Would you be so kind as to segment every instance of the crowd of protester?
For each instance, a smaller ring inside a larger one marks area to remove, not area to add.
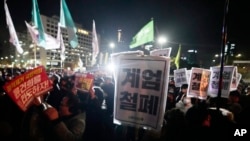
[[[180,87],[176,87],[174,80],[169,79],[169,83],[166,108],[161,131],[150,130],[142,128],[123,125],[117,125],[113,123],[114,97],[115,86],[112,77],[103,75],[95,75],[93,90],[92,88],[89,92],[77,90],[74,84],[75,76],[74,74],[69,75],[65,73],[56,71],[47,73],[53,84],[53,88],[42,96],[36,98],[26,112],[21,111],[18,107],[5,92],[2,86],[16,76],[20,75],[26,71],[12,73],[1,71],[0,74],[1,91],[0,100],[0,109],[1,113],[0,120],[0,140],[7,140],[32,141],[48,141],[52,140],[65,141],[98,141],[102,140],[113,141],[164,141],[162,140],[178,141],[184,139],[197,140],[201,140],[201,138],[219,140],[229,139],[234,136],[235,130],[245,128],[250,130],[250,86],[238,84],[238,90],[230,92],[229,98],[220,98],[220,99],[209,97],[205,100],[187,97],[188,84],[184,84]],[[218,102],[221,106],[218,108]]]

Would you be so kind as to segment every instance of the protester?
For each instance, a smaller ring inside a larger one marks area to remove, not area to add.
[[[108,95],[105,98],[107,108],[104,115],[105,131],[105,139],[109,140],[113,140],[114,138],[114,129],[115,125],[113,124],[113,120],[114,104],[114,93],[115,87],[114,89],[114,84],[111,77],[106,77],[104,78],[104,82],[101,86],[101,87],[106,95]]]
[[[84,133],[85,131],[86,121],[85,123],[86,116],[84,111],[82,111],[82,106],[84,105],[81,105],[80,100],[76,95],[70,94],[63,97],[60,107],[58,112],[55,108],[51,107],[47,109],[43,112],[45,116],[48,120],[50,129],[51,129],[50,140],[67,141],[81,141]]]
[[[50,78],[52,82],[53,89],[49,91],[48,95],[46,99],[46,102],[57,109],[59,109],[60,104],[61,100],[64,95],[61,91],[59,84],[60,80],[60,76],[55,74],[53,74]]]
[[[243,102],[249,95],[240,95],[234,91],[230,93],[228,98],[221,98],[220,107],[220,111],[216,111],[217,102],[215,98],[208,99],[209,105],[203,105],[198,98],[191,98],[187,96],[189,84],[183,84],[178,96],[173,81],[169,83],[168,91],[167,108],[161,130],[156,132],[152,130],[141,128],[137,128],[136,126],[123,124],[117,125],[113,123],[114,106],[115,86],[114,82],[111,77],[100,78],[99,76],[95,78],[94,85],[89,92],[82,91],[76,88],[74,79],[75,75],[69,76],[58,76],[53,73],[51,79],[54,82],[53,89],[50,90],[47,98],[29,107],[24,116],[19,119],[20,111],[11,112],[4,107],[9,107],[10,102],[13,110],[17,107],[7,94],[2,94],[0,98],[0,108],[5,114],[0,117],[0,138],[5,137],[10,140],[12,139],[24,141],[29,141],[38,140],[45,141],[50,140],[67,141],[71,140],[78,141],[97,141],[101,140],[118,141],[122,140],[126,141],[131,140],[135,141],[168,140],[180,140],[183,138],[195,140],[197,133],[208,139],[221,139],[233,136],[233,131],[239,127],[245,128],[250,127],[249,121],[249,100]],[[102,101],[106,101],[107,107],[102,109]],[[8,101],[4,100],[7,96]],[[239,110],[238,105],[242,106]],[[19,125],[21,120],[22,126]],[[48,94],[42,94],[45,96]]]
[[[104,134],[104,116],[105,116],[103,111],[101,108],[101,104],[94,90],[94,88],[93,88],[88,92],[82,92],[77,95],[87,95],[88,97],[87,101],[85,101],[86,109],[86,131],[84,135],[84,141],[98,141],[103,140]]]
[[[167,101],[166,106],[166,111],[170,110],[175,107],[176,102],[176,98],[178,93],[177,87],[175,85],[174,80],[170,80],[168,87]]]
[[[38,98],[34,100],[32,105],[26,113],[23,119],[20,141],[48,141],[52,140],[57,141],[81,141],[85,131],[86,122],[85,121],[85,113],[82,109],[82,105],[78,97],[72,94],[67,94],[62,100],[60,106],[58,110],[47,103],[37,100]]]
[[[188,84],[183,84],[181,87],[181,89],[176,99],[176,106],[175,104],[176,108],[177,108],[184,112],[185,114],[187,110],[191,107],[192,107],[192,102],[190,97],[187,97],[187,94]]]
[[[182,99],[183,99],[184,96],[186,96],[188,87],[188,84],[182,84],[182,87],[181,85],[180,90],[176,97],[176,102],[178,102]]]

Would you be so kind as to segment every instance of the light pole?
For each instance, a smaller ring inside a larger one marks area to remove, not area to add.
[[[161,35],[158,39],[158,43],[160,44],[160,49],[162,49],[163,45],[168,42],[168,39],[166,37],[162,36]]]

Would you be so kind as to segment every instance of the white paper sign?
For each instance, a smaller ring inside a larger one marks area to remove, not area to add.
[[[152,129],[159,130],[161,129],[163,121],[167,96],[168,83],[170,66],[170,58],[163,57],[157,56],[141,56],[121,55],[116,58],[118,63],[116,75],[115,86],[115,96],[114,119],[114,123],[125,124],[136,126],[147,127]]]
[[[224,66],[223,68],[222,85],[221,93],[221,97],[226,98],[228,98],[230,91],[234,69],[235,69],[234,66]],[[220,72],[220,67],[218,66],[214,66],[216,67],[210,67],[211,73],[210,81],[209,85],[208,94],[212,97],[217,97],[218,95],[219,84]]]
[[[195,97],[201,99],[206,99],[207,97],[207,92],[210,78],[211,72],[210,70],[201,68],[192,68],[191,71],[191,75],[188,89],[187,96],[190,97]]]
[[[232,79],[231,86],[230,87],[230,91],[232,91],[237,90],[238,82],[237,83],[238,79],[237,81],[238,77],[237,79],[238,75],[237,77],[238,73],[238,70],[236,66],[234,66],[233,74]]]
[[[150,55],[153,56],[161,56],[170,57],[171,52],[172,48],[165,48],[163,49],[157,49],[150,51]]]
[[[187,73],[187,72],[186,68],[182,68],[180,69],[174,70],[174,76],[175,86],[177,87],[181,87],[182,84],[188,84]]]

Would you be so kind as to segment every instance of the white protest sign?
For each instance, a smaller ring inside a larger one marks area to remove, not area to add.
[[[221,97],[226,98],[228,98],[230,91],[231,84],[232,82],[233,72],[235,68],[233,67],[235,66],[224,66],[223,69],[222,84]],[[220,74],[220,67],[218,66],[214,66],[216,67],[210,67],[211,73],[210,81],[208,91],[208,95],[210,95],[212,97],[217,97],[218,95],[219,82]]]
[[[124,55],[129,56],[135,56],[139,55],[140,56],[144,55],[144,52],[139,50],[135,51],[127,51],[116,53],[112,53],[111,56],[111,64],[112,64],[114,68],[114,79],[116,79],[115,76],[118,76],[116,75],[117,71],[117,67],[115,66],[118,66],[119,62],[118,57],[123,55],[124,57]]]
[[[211,71],[207,69],[199,68],[194,68],[194,66],[191,70],[191,75],[190,80],[188,84],[189,84],[187,95],[189,97],[196,97],[200,99],[206,99],[207,97],[207,93],[209,81],[210,79]]]
[[[115,93],[114,122],[120,124],[128,124],[128,125],[145,127],[157,130],[160,130],[162,126],[167,98],[168,81],[170,66],[170,58],[163,57],[157,56],[137,56],[125,55],[121,55],[116,58],[117,60],[117,71],[115,74],[116,81],[115,82]]]
[[[182,84],[188,84],[187,73],[187,72],[186,68],[182,68],[180,69],[174,70],[174,76],[175,86],[177,87],[181,87]]]
[[[153,56],[161,56],[170,57],[171,52],[172,48],[165,48],[163,49],[157,49],[150,51],[150,55]]]

